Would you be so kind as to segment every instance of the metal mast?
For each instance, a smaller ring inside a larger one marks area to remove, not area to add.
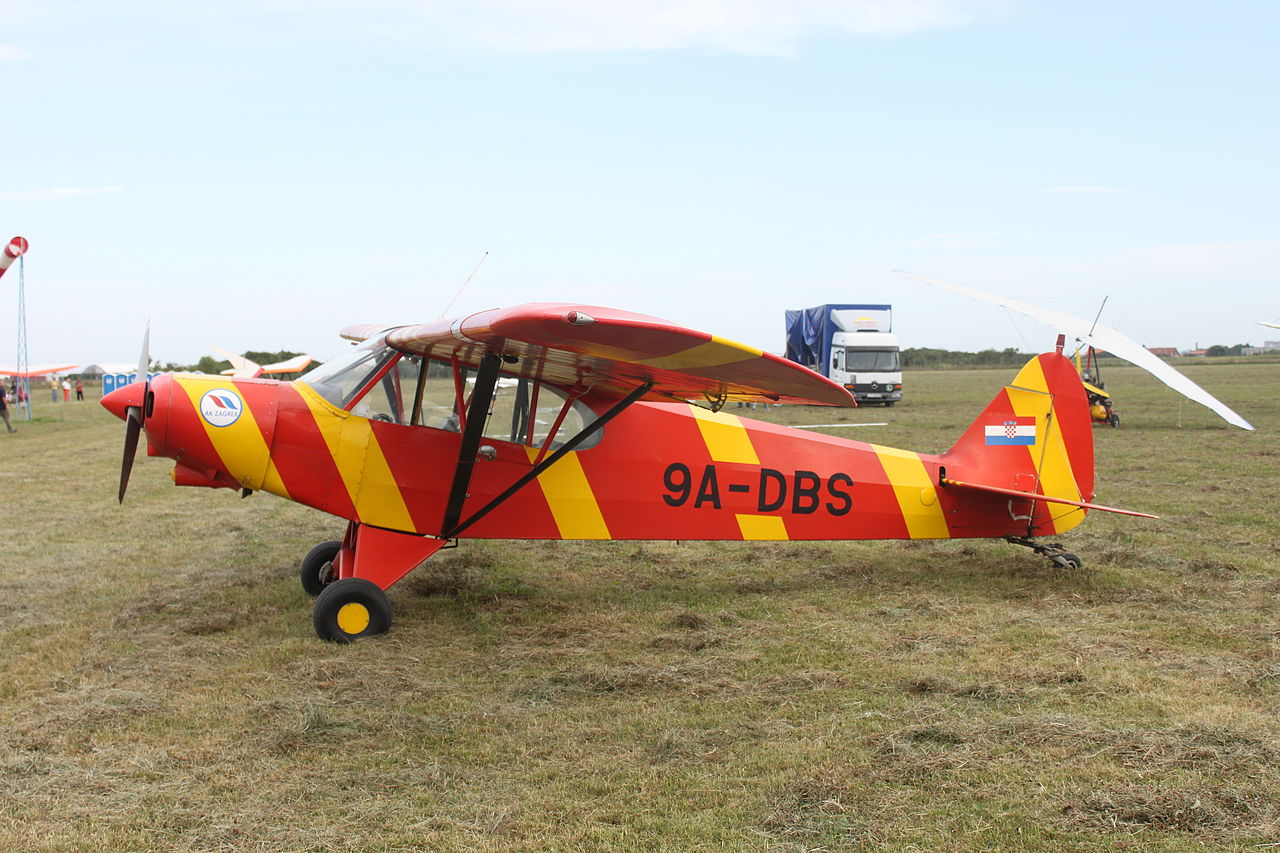
[[[23,393],[14,395],[20,398],[25,398],[27,419],[31,420],[29,377],[22,375],[28,372],[27,334],[25,311],[24,267],[22,259],[29,247],[28,241],[22,237],[14,237],[0,253],[0,277],[11,266],[14,260],[19,261],[18,315],[18,337],[17,370],[19,374],[17,380],[22,386]]]
[[[29,362],[25,305],[25,261],[24,256],[19,256],[18,261],[19,268],[18,283],[18,312],[17,357],[18,383],[22,386],[26,415],[29,422],[32,418],[29,369]]]

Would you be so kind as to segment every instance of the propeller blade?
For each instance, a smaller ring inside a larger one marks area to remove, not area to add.
[[[141,407],[131,406],[126,409],[126,429],[118,496],[118,502],[123,503],[135,457],[139,438],[143,423]]]
[[[137,380],[147,383],[150,360],[149,355],[149,336],[150,330],[149,320],[145,328],[139,362],[139,367],[137,375]]]

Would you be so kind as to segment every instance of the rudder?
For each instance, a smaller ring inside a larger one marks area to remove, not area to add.
[[[1085,391],[1072,363],[1058,352],[1036,355],[995,397],[942,460],[948,477],[1003,489],[1042,494],[1073,501],[1091,502],[1094,495],[1094,461],[1092,427]],[[1036,502],[1029,510],[1029,536],[1052,535],[1073,528],[1082,521],[1087,510],[1070,505]]]

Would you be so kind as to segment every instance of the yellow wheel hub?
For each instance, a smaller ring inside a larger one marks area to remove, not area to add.
[[[338,627],[345,633],[352,636],[357,636],[368,628],[371,620],[368,608],[363,604],[352,602],[344,605],[339,609],[337,616]]]

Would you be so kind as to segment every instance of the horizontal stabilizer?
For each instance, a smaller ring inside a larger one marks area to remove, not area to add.
[[[1070,505],[1088,509],[1139,517],[1159,518],[1151,514],[1110,507],[1092,503],[1011,489],[954,480],[945,477],[940,480],[943,486],[975,490],[1034,501]]]

